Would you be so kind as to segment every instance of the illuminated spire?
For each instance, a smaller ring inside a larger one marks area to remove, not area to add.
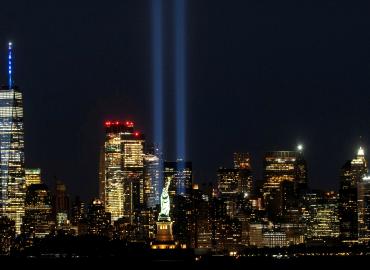
[[[297,150],[300,152],[302,152],[304,148],[305,147],[301,144],[300,143],[297,147]]]
[[[361,146],[358,151],[357,155],[361,157],[365,156],[365,152],[363,148]]]
[[[8,81],[9,89],[12,89],[13,85],[12,74],[12,62],[13,58],[12,51],[12,44],[13,46],[12,42],[9,42],[8,45],[8,77],[9,83]]]

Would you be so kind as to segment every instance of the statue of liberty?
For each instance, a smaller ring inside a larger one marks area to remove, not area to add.
[[[170,200],[169,196],[168,191],[170,185],[171,179],[169,178],[166,182],[165,186],[162,191],[161,198],[161,210],[158,219],[158,221],[169,221],[171,220],[169,215],[170,209]]]

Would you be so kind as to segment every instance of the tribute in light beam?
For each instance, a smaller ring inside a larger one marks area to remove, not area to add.
[[[176,138],[177,148],[178,167],[178,171],[181,173],[184,169],[184,163],[182,163],[186,161],[186,149],[185,151],[186,143],[186,116],[186,97],[185,93],[186,89],[186,65],[185,58],[186,60],[185,21],[185,0],[175,0],[174,9],[174,26],[175,31],[174,35],[175,39],[174,41],[175,47],[175,82],[176,104]],[[181,195],[184,191],[182,187],[184,186],[183,183],[179,183],[179,192]]]
[[[163,183],[163,177],[162,166],[163,162],[162,158],[163,144],[163,78],[163,63],[162,24],[162,0],[152,0],[152,48],[152,72],[153,76],[152,80],[153,88],[153,124],[155,149],[159,159],[158,179],[155,180],[154,186],[155,200],[156,204],[160,204],[160,196]]]
[[[9,42],[8,45],[8,83],[9,89],[12,89],[13,85],[12,76],[12,62],[13,58],[12,53],[12,44],[13,46],[12,42]]]

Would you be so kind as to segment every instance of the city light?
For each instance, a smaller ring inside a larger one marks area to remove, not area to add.
[[[302,144],[299,144],[297,147],[298,151],[301,151],[299,152],[303,151],[304,148]]]
[[[12,59],[13,57],[12,52],[12,48],[13,44],[14,43],[10,42],[8,44],[8,83],[9,89],[12,89],[13,85],[12,72],[13,74],[12,68],[13,70],[12,63]]]
[[[361,156],[365,156],[365,151],[361,146],[358,151],[358,154],[356,155]]]

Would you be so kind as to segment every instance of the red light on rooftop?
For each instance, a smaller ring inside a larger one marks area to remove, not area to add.
[[[110,121],[106,121],[105,124],[106,127],[108,127],[112,124],[111,123]]]
[[[120,124],[119,121],[116,121],[115,124],[118,125]]]
[[[135,133],[134,131],[134,136],[136,137],[140,136],[140,133],[136,131]]]
[[[134,125],[135,124],[131,121],[126,121],[125,124],[127,127],[133,127]]]

